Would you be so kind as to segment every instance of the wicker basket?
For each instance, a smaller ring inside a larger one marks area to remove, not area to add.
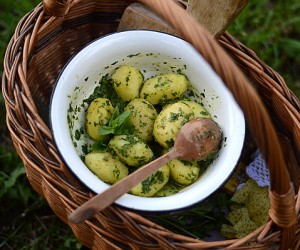
[[[269,222],[252,233],[241,239],[208,242],[174,233],[146,219],[140,214],[125,210],[113,205],[86,222],[76,225],[70,225],[77,238],[87,247],[95,249],[231,249],[300,249],[300,229],[299,218],[300,200],[297,195],[300,175],[299,167],[300,137],[300,102],[287,87],[283,79],[256,56],[254,52],[248,49],[226,33],[217,41],[182,9],[170,0],[140,0],[173,25],[179,34],[194,45],[212,66],[229,88],[244,111],[247,123],[252,136],[261,149],[270,169],[271,180],[270,195],[271,206]],[[34,189],[45,198],[57,216],[66,223],[69,214],[94,194],[85,187],[70,173],[57,152],[48,124],[48,108],[52,89],[59,72],[71,56],[92,40],[105,34],[115,32],[123,12],[131,1],[120,0],[65,1],[45,0],[20,21],[8,46],[5,57],[2,90],[6,105],[7,115],[7,124],[17,151],[23,161],[29,181]]]

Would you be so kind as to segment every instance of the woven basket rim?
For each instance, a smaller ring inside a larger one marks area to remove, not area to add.
[[[67,223],[67,215],[80,204],[90,198],[92,194],[67,171],[52,141],[52,136],[46,121],[39,114],[38,104],[31,92],[33,88],[28,86],[28,80],[31,76],[29,70],[29,62],[36,60],[35,54],[45,49],[44,45],[50,43],[48,39],[54,39],[64,20],[60,18],[49,17],[44,11],[42,3],[20,21],[13,38],[7,48],[4,61],[4,69],[2,83],[2,91],[5,101],[7,112],[7,124],[17,151],[21,157],[33,188],[37,190],[39,194],[45,197],[52,209],[63,221]],[[108,222],[117,225],[122,225],[135,232],[130,237],[137,235],[136,243],[133,237],[129,245],[133,247],[141,243],[137,240],[143,238],[143,231],[155,238],[155,246],[159,248],[164,246],[169,249],[180,247],[184,248],[203,247],[209,248],[220,247],[242,247],[253,239],[262,249],[281,242],[282,232],[274,226],[274,221],[272,220],[243,239],[228,240],[219,242],[205,242],[181,235],[175,234],[145,219],[141,215],[113,206],[91,220],[79,226],[70,226],[79,240],[89,247],[100,245],[117,249],[119,244],[126,244],[120,238],[117,232],[104,231]],[[271,107],[272,102],[277,104],[275,111],[281,114],[287,110],[289,111],[282,119],[286,117],[294,122],[290,127],[284,126],[282,121],[279,122],[281,127],[286,127],[293,143],[300,148],[297,138],[299,138],[300,124],[299,112],[300,102],[288,88],[280,75],[265,64],[250,50],[226,33],[219,39],[219,43],[232,57],[235,61],[251,78],[270,85],[257,84],[259,92],[274,90],[274,99],[268,100]],[[84,13],[75,1],[66,19]],[[121,3],[123,9],[128,5],[130,1],[112,1],[112,5]],[[297,193],[295,197],[296,203],[296,212],[299,216],[300,204]],[[295,250],[300,245],[298,236],[294,243]],[[87,230],[91,235],[83,234]],[[299,221],[296,228],[299,232]],[[284,106],[283,112],[279,104]],[[151,243],[144,243],[150,247]],[[75,27],[77,23],[72,23]]]

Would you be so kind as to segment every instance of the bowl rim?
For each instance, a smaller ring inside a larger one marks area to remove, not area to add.
[[[122,31],[110,34],[105,35],[94,40],[87,44],[71,57],[63,67],[58,76],[56,80],[51,94],[50,105],[49,120],[50,118],[50,129],[52,133],[55,145],[58,150],[58,152],[65,165],[77,178],[84,186],[88,188],[95,193],[98,193],[91,186],[87,184],[85,180],[71,167],[62,150],[56,136],[55,125],[55,121],[53,120],[54,104],[54,100],[57,93],[58,87],[61,81],[62,76],[68,68],[72,64],[73,60],[81,55],[89,47],[102,42],[107,39],[124,34],[141,35],[150,34],[154,34],[160,36],[164,36],[179,41],[192,49],[203,59],[209,68],[210,66],[202,56],[187,42],[181,38],[173,35],[162,32],[157,31],[141,30],[133,30],[131,31]],[[158,202],[172,196],[164,197],[143,197],[135,196],[130,194],[126,194],[119,198],[115,203],[121,207],[135,211],[152,212],[166,212],[182,210],[195,205],[203,201],[209,197],[219,189],[230,177],[234,171],[237,164],[242,151],[243,145],[245,138],[245,130],[246,126],[244,116],[242,112],[236,103],[233,97],[233,104],[237,110],[240,110],[240,122],[242,122],[240,129],[241,137],[239,143],[239,152],[235,152],[238,157],[235,158],[234,166],[229,173],[227,171],[227,176],[210,192],[204,197],[200,199],[195,199],[192,203],[191,201],[183,205],[170,207],[166,208],[161,208],[145,207],[128,205],[126,199],[136,199],[139,203],[140,198],[145,199],[150,199],[153,203]],[[224,86],[227,90],[227,87],[220,78],[220,81]],[[212,69],[212,73],[216,75],[217,78],[219,78],[213,70]],[[111,185],[106,184],[107,188]]]

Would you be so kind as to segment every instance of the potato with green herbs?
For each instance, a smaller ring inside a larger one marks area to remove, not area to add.
[[[180,188],[173,183],[169,182],[161,188],[158,192],[156,192],[154,196],[157,197],[165,197],[175,194],[179,192]],[[168,177],[171,178],[171,177],[172,176]]]
[[[140,71],[136,68],[132,66],[121,66],[112,74],[113,86],[116,92],[120,98],[124,101],[129,101],[139,97],[141,87],[143,83],[144,78]]]
[[[107,124],[112,115],[112,113],[114,109],[109,99],[103,98],[97,98],[91,102],[87,110],[86,115],[86,127],[87,133],[92,139],[96,140],[100,140],[103,138],[102,137],[99,133],[100,128]]]
[[[200,169],[196,161],[184,161],[176,159],[174,159],[167,163],[170,169],[170,175],[174,181],[178,183],[179,184],[187,186],[195,182],[199,177],[200,173]]]
[[[181,102],[176,102],[176,103],[168,105],[158,114],[157,118],[154,123],[153,136],[154,134],[155,139],[161,146],[165,148],[169,148],[173,146],[176,137],[179,131],[184,124],[195,117],[192,109],[187,105]]]
[[[130,192],[134,195],[139,196],[145,197],[149,197],[153,196],[157,192],[168,182],[169,178],[169,167],[165,164],[160,168],[153,173],[151,175],[141,182],[136,186],[132,188]]]
[[[134,134],[135,134],[144,140],[147,141],[151,140],[153,136],[153,130],[154,122],[157,116],[157,112],[153,105],[147,101],[143,99],[134,99],[125,107],[125,111],[129,109],[132,113],[130,118],[131,122],[135,127],[135,131]]]
[[[181,102],[185,103],[187,105],[193,110],[194,114],[194,118],[211,118],[211,116],[209,112],[200,104],[195,101],[189,100],[182,100]]]
[[[85,163],[88,168],[103,181],[107,183],[112,184],[124,178],[128,175],[128,169],[126,165],[116,158],[111,155],[110,153],[106,152],[102,153],[90,153],[85,156]]]
[[[153,156],[153,153],[150,147],[141,139],[137,136],[133,135],[116,135],[110,140],[109,145],[109,147],[114,150],[114,152],[119,156],[120,160],[129,165],[129,166],[138,167],[147,163],[152,160]]]
[[[180,74],[170,73],[168,74],[164,74],[153,77],[147,80],[144,84],[141,90],[140,97],[147,100],[153,105],[165,102],[166,101],[175,99],[181,97],[186,91],[189,83],[186,76]]]

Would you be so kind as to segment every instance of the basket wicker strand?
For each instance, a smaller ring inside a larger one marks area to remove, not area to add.
[[[95,249],[258,249],[300,249],[300,229],[299,220],[300,200],[296,194],[299,188],[300,116],[300,102],[288,88],[282,78],[256,56],[254,52],[242,45],[227,33],[217,41],[184,10],[171,0],[140,0],[171,24],[181,36],[194,45],[223,80],[234,96],[244,112],[247,123],[253,137],[262,151],[270,170],[270,197],[271,205],[269,222],[243,238],[209,242],[174,233],[146,219],[140,214],[128,211],[113,205],[98,214],[92,219],[78,225],[70,225],[77,238],[87,247]],[[125,9],[132,1],[120,0],[60,1],[45,0],[20,21],[8,46],[4,60],[4,72],[2,82],[2,90],[5,101],[7,114],[7,123],[14,145],[24,164],[29,181],[34,189],[45,198],[57,216],[66,223],[68,215],[76,208],[94,195],[75,178],[64,164],[57,151],[48,124],[48,107],[52,89],[59,73],[66,62],[83,47],[97,37],[116,31],[121,17]]]

